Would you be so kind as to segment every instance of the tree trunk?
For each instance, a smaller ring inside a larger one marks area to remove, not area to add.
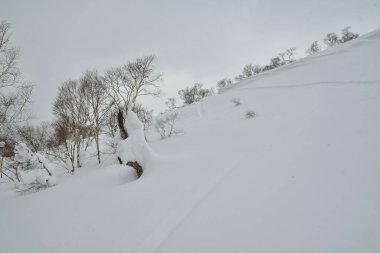
[[[138,178],[140,178],[143,173],[143,170],[140,164],[136,161],[132,162],[131,161],[127,162],[127,165],[135,169],[136,173]]]
[[[70,149],[70,148],[67,143],[67,139],[65,142],[66,154],[70,161],[71,165],[72,168],[71,173],[74,173],[75,170],[74,155],[73,155],[71,150]],[[66,157],[65,162],[66,164],[67,159]]]
[[[82,137],[79,137],[81,136],[77,137],[76,150],[77,166],[77,168],[80,168],[82,165],[81,166],[80,155],[81,142],[80,138]]]
[[[120,135],[123,140],[128,138],[128,134],[126,130],[124,125],[124,121],[123,110],[121,109],[119,109],[117,118],[118,120],[118,125],[120,133]]]
[[[50,177],[51,175],[52,177],[52,174],[47,167],[45,163],[41,161],[39,157],[37,156],[38,161],[41,165],[42,163],[43,168],[46,170]]]
[[[0,168],[0,178],[2,178],[3,174],[3,165],[4,157],[1,157]]]
[[[128,138],[128,134],[126,129],[125,129],[123,112],[120,108],[118,114],[118,126],[120,131],[120,135],[122,139],[126,139]],[[136,173],[138,178],[140,178],[143,173],[143,169],[141,165],[136,161],[128,161],[126,164],[134,169]],[[123,162],[119,156],[118,159],[118,160],[120,164],[123,164]]]
[[[19,168],[20,164],[18,163],[16,167],[16,177],[19,182],[21,182],[21,179],[19,173]]]
[[[99,140],[100,130],[100,126],[99,119],[100,118],[96,117],[95,122],[96,126],[95,131],[96,131],[95,136],[96,145],[98,161],[99,165],[101,163],[100,150]]]
[[[99,165],[101,162],[100,153],[99,138],[99,134],[97,132],[96,136],[97,135],[95,138],[96,140],[96,144],[97,152],[98,161]]]

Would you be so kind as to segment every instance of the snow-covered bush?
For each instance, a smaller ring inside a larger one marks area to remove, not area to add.
[[[50,171],[48,167],[49,165],[44,156],[38,153],[33,153],[24,143],[16,144],[14,151],[15,154],[14,159],[16,170],[16,175],[18,182],[16,186],[21,191],[38,190],[52,186],[56,184],[56,180]]]
[[[229,89],[234,86],[234,85],[233,81],[229,78],[225,78],[217,82],[217,88],[218,94],[222,94],[225,90]]]
[[[155,123],[155,127],[156,131],[160,134],[162,140],[163,139],[169,137],[180,132],[175,127],[176,120],[178,119],[178,112],[174,111],[166,113],[162,116],[156,119]]]

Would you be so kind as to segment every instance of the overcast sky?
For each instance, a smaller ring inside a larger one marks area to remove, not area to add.
[[[351,25],[353,31],[362,34],[378,28],[380,21],[380,0],[325,0],[313,1],[291,0],[214,0],[210,1],[152,0],[129,1],[125,0],[64,0],[60,1],[46,0],[0,0],[0,20],[6,20],[12,24],[12,44],[21,50],[20,66],[25,78],[35,83],[33,111],[38,121],[51,119],[51,106],[57,92],[57,87],[68,78],[78,79],[83,71],[89,68],[105,69],[123,64],[138,57],[154,54],[158,57],[155,68],[164,74],[163,89],[166,97],[176,96],[177,90],[191,85],[196,82],[201,82],[208,86],[214,86],[217,81],[226,77],[234,77],[240,72],[244,65],[249,63],[266,64],[270,58],[285,49],[292,47],[297,47],[297,57],[301,57],[313,40],[321,41],[328,32],[339,32],[343,27]],[[164,98],[144,102],[151,109],[162,110]]]

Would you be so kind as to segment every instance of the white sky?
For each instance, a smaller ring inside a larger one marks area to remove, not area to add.
[[[343,27],[351,25],[353,31],[362,34],[378,28],[380,21],[380,0],[327,0],[311,1],[291,0],[285,1],[265,0],[212,0],[208,1],[154,0],[139,1],[117,0],[56,0],[0,0],[0,20],[6,20],[12,24],[12,44],[21,50],[20,65],[26,79],[32,81],[35,85],[33,110],[37,121],[52,119],[51,110],[58,86],[68,78],[78,79],[84,70],[91,68],[105,69],[123,64],[138,57],[153,54],[157,55],[156,69],[164,74],[163,86],[165,98],[144,101],[146,106],[157,111],[162,110],[164,101],[166,97],[176,96],[177,91],[196,82],[201,82],[210,87],[225,77],[235,77],[247,63],[267,64],[271,57],[290,47],[297,47],[297,57],[301,57],[312,41],[318,40],[322,43],[324,37],[329,31],[339,33]]]

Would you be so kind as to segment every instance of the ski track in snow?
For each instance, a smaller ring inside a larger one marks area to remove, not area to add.
[[[159,250],[160,246],[166,241],[175,230],[175,229],[181,225],[197,206],[199,206],[227,176],[234,172],[239,166],[241,162],[246,155],[243,155],[234,166],[231,167],[222,173],[214,180],[195,193],[191,198],[177,205],[171,215],[167,217],[154,229],[137,249],[134,253],[153,253]],[[273,89],[278,88],[292,88],[323,85],[334,86],[346,85],[355,84],[353,85],[362,84],[380,84],[380,80],[373,81],[361,81],[321,82],[314,82],[302,84],[279,86],[272,86],[248,88],[241,87],[237,87],[237,90]],[[199,117],[203,117],[203,106],[201,102],[198,106]]]
[[[235,165],[227,169],[223,172],[214,180],[204,186],[198,191],[190,198],[177,205],[171,215],[168,216],[154,229],[137,249],[134,253],[152,253],[157,252],[162,244],[166,241],[175,229],[181,225],[197,206],[199,206],[217,187],[221,182],[237,169],[238,169],[240,164],[247,155],[242,155],[235,164]]]

